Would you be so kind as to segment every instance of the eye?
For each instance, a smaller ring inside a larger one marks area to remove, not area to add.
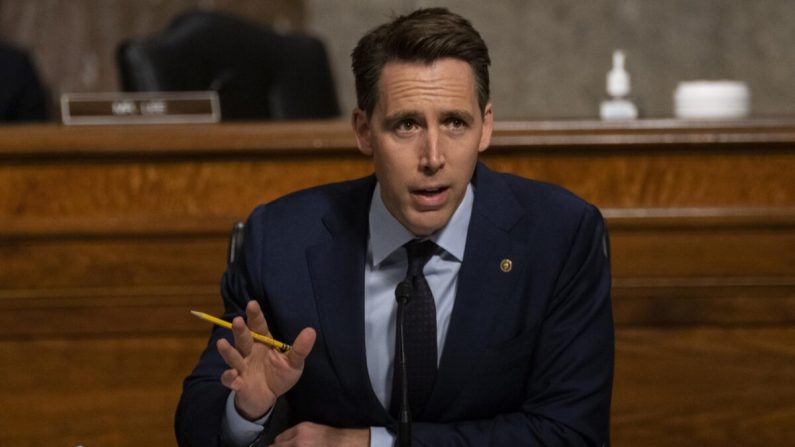
[[[446,120],[447,127],[453,130],[458,130],[466,128],[469,125],[466,121],[458,117],[451,117]]]
[[[417,124],[415,121],[406,119],[400,121],[396,124],[395,128],[397,132],[405,133],[413,131],[417,128]]]

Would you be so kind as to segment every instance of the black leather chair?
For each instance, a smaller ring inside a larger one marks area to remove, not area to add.
[[[321,119],[339,116],[339,108],[332,76],[324,45],[317,38],[298,34],[279,34],[268,28],[231,15],[210,11],[191,11],[175,17],[163,32],[156,36],[126,40],[118,46],[116,55],[123,91],[188,91],[215,90],[219,94],[222,120],[263,119],[281,120],[288,119]]]
[[[30,57],[26,51],[9,45],[0,44],[0,95],[0,122],[46,121],[48,117],[47,94],[40,81]]]

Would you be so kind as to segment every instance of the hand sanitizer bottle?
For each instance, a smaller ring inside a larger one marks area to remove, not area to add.
[[[607,92],[610,98],[601,102],[600,107],[600,115],[603,120],[627,120],[636,119],[638,115],[637,107],[628,98],[630,91],[630,80],[629,75],[624,67],[625,57],[623,51],[617,50],[613,52],[613,66],[607,75]]]

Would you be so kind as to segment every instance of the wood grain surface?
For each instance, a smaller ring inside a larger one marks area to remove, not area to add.
[[[369,174],[371,162],[356,151],[348,122],[227,123],[214,126],[112,126],[104,127],[20,126],[0,127],[0,370],[5,378],[0,383],[0,446],[74,445],[173,446],[172,420],[182,378],[189,372],[206,341],[209,326],[187,314],[190,308],[219,314],[218,280],[224,269],[228,236],[232,223],[245,217],[255,205],[308,186]],[[794,445],[795,441],[795,248],[795,121],[683,122],[664,120],[618,124],[591,122],[497,122],[493,145],[482,159],[492,168],[563,185],[601,208],[611,235],[614,311],[617,327],[617,352],[613,418],[613,446],[741,445]]]

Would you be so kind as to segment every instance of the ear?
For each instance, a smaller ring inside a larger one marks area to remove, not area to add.
[[[357,140],[357,144],[360,152],[368,156],[372,156],[373,150],[371,143],[371,126],[368,118],[366,114],[363,110],[357,108],[353,110],[352,119],[352,125]]]
[[[493,112],[492,105],[489,101],[484,110],[483,116],[482,131],[481,138],[479,146],[479,152],[484,152],[490,145],[491,138],[493,127]]]

